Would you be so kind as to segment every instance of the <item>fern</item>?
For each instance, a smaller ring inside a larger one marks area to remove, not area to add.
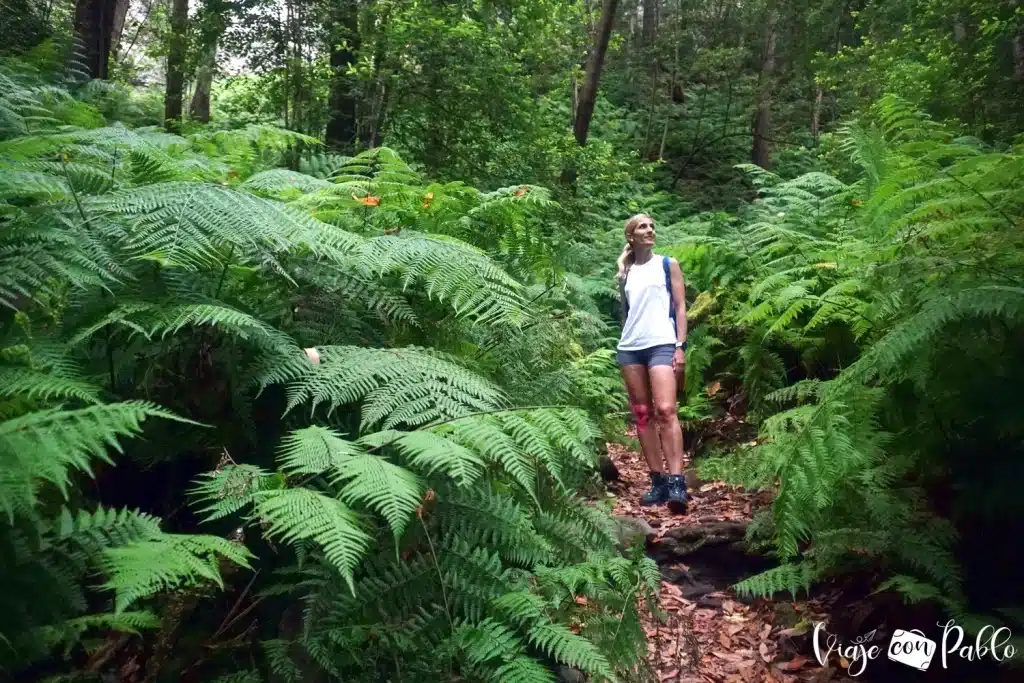
[[[149,417],[182,420],[169,412],[144,402],[126,402],[117,404],[105,404],[77,410],[66,411],[55,408],[34,412],[0,423],[0,457],[3,472],[0,476],[0,504],[9,515],[32,508],[37,501],[37,487],[42,482],[53,484],[66,496],[72,470],[91,473],[90,458],[96,458],[108,462],[107,447],[119,448],[118,436],[139,434],[142,421]]]
[[[739,373],[761,431],[755,448],[741,448],[730,458],[710,458],[702,463],[701,474],[774,492],[771,521],[763,525],[784,565],[741,582],[736,588],[748,595],[766,596],[782,591],[808,590],[813,583],[850,567],[883,566],[897,575],[880,589],[903,591],[909,599],[934,599],[953,612],[964,611],[963,576],[953,549],[956,539],[951,522],[935,517],[921,490],[958,437],[933,433],[944,425],[921,416],[937,411],[955,424],[975,424],[957,404],[979,400],[970,393],[990,390],[984,384],[970,385],[949,369],[976,362],[1002,376],[994,357],[1004,357],[1021,324],[1020,260],[1008,251],[1020,243],[1013,226],[1020,221],[1022,172],[1019,151],[994,152],[975,141],[959,139],[899,98],[885,97],[860,119],[839,131],[838,144],[861,174],[850,183],[816,172],[788,180],[745,165],[762,198],[745,212],[742,228],[726,224],[689,242],[716,246],[715,260],[734,277],[730,289],[713,283],[711,294],[720,308],[706,323],[718,334],[743,337],[730,370]],[[1002,429],[997,439],[1006,449],[1019,432]],[[788,384],[793,374],[809,378]]]
[[[387,416],[382,426],[386,429],[399,425],[418,426],[434,420],[451,418],[481,410],[492,410],[508,403],[501,391],[482,378],[438,354],[422,349],[371,349],[355,347],[317,347],[322,363],[318,366],[310,366],[308,362],[279,369],[260,379],[264,385],[289,379],[289,409],[311,400],[314,408],[318,403],[326,403],[333,409],[365,397],[362,422],[362,428],[378,425]]]
[[[268,522],[268,536],[291,542],[295,542],[308,539],[314,541],[323,548],[328,561],[335,566],[352,586],[352,573],[368,546],[370,538],[362,529],[358,519],[348,507],[340,501],[304,488],[262,492],[256,496],[256,514]]]
[[[105,554],[109,578],[103,587],[116,592],[115,606],[118,614],[139,600],[157,593],[182,586],[191,586],[203,578],[223,587],[219,569],[220,556],[247,568],[251,554],[231,541],[213,536],[163,534],[160,538],[135,542],[121,547],[106,549]]]

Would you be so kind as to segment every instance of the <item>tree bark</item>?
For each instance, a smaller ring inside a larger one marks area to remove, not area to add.
[[[207,47],[197,68],[195,88],[189,109],[190,119],[204,123],[208,123],[211,117],[210,105],[213,75],[216,67],[216,57],[217,47],[216,43]]]
[[[108,75],[108,67],[118,0],[77,0],[73,29],[77,50],[80,54],[82,65],[91,79],[106,79]]]
[[[340,152],[351,152],[357,142],[357,96],[355,78],[347,73],[350,67],[355,64],[360,42],[358,27],[358,8],[355,0],[334,0],[331,22],[332,43],[330,57],[330,61],[333,73],[329,106],[330,108],[326,130],[326,142],[329,147]]]
[[[583,147],[586,143],[589,128],[595,105],[599,81],[611,33],[618,4],[618,0],[604,0],[600,21],[597,32],[596,40],[588,60],[583,88],[580,97],[579,106],[574,123],[574,135],[578,144]]]
[[[655,38],[657,21],[655,0],[643,0],[642,6],[643,10],[642,27],[642,33],[644,46],[649,48],[653,43]]]
[[[165,100],[165,126],[169,132],[180,132],[183,104],[184,66],[186,50],[186,36],[188,13],[188,0],[172,0],[170,23],[171,29],[170,46],[167,62],[167,70]]]
[[[770,131],[771,127],[772,82],[775,65],[775,58],[778,11],[773,5],[769,11],[765,32],[765,41],[762,60],[762,66],[759,78],[759,99],[753,127],[753,143],[751,157],[753,163],[765,169],[769,169],[771,165]]]
[[[820,116],[823,97],[823,90],[819,85],[816,90],[816,94],[812,110],[811,131],[812,136],[816,143],[819,137],[820,127]]]
[[[130,4],[130,0],[115,0],[115,5],[111,37],[112,52],[116,59],[119,49],[123,32],[126,15]]]

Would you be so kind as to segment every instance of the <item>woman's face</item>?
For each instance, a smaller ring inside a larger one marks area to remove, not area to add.
[[[631,243],[634,248],[641,247],[652,247],[655,242],[655,231],[653,219],[648,218],[644,218],[638,224],[634,230],[632,236]]]

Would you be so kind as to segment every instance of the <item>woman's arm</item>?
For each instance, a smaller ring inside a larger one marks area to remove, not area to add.
[[[684,278],[679,264],[677,260],[673,258],[670,261],[670,277],[675,307],[675,311],[677,334],[677,341],[686,341],[688,332],[686,310]]]

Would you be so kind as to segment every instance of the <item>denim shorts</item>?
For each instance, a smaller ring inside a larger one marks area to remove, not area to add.
[[[636,364],[645,365],[650,368],[660,365],[672,366],[675,353],[675,348],[674,344],[665,344],[638,350],[617,350],[617,359],[620,366],[632,365]]]

